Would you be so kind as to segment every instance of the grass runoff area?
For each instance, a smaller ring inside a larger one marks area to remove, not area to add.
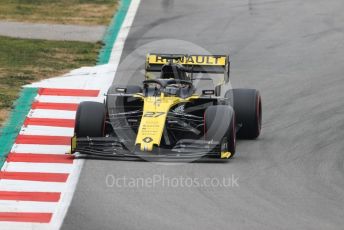
[[[22,21],[29,22],[53,23],[62,24],[70,24],[93,25],[108,25],[117,7],[118,0],[0,0],[0,20]]]
[[[101,47],[100,43],[93,44],[93,43],[80,42],[60,41],[31,40],[27,39],[17,39],[0,36],[0,127],[4,122],[11,108],[14,101],[17,97],[22,86],[26,84],[65,73],[73,69],[85,66],[95,65],[99,51]]]
[[[8,38],[0,36],[0,128],[4,123],[23,85],[47,78],[57,76],[83,66],[91,66],[96,64],[98,55],[102,45],[101,43],[74,42],[68,41],[52,41]],[[24,22],[43,23],[66,24],[89,25],[108,25],[117,9],[119,0],[0,0],[0,20],[6,20]]]

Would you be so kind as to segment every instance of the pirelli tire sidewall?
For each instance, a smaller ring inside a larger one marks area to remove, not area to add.
[[[104,104],[102,103],[89,101],[85,101],[80,103],[78,107],[76,115],[75,130],[75,135],[78,137],[100,137],[104,136],[105,123],[106,115],[106,109]]]
[[[234,110],[236,115],[236,122],[239,127],[237,134],[237,138],[244,139],[253,139],[257,138],[260,134],[261,130],[262,116],[262,106],[261,97],[259,91],[255,89],[234,89],[226,91],[225,98],[229,98],[231,99],[229,103],[232,104]]]
[[[222,144],[224,144],[223,141],[226,141],[226,149],[223,150],[231,152],[231,158],[235,154],[236,142],[236,135],[235,114],[233,108],[229,105],[216,105],[214,106],[210,106],[205,110],[204,117],[205,125],[204,123],[205,129],[205,136],[206,140],[212,140],[220,142]],[[219,158],[221,154],[219,151]],[[221,148],[218,149],[221,151]]]

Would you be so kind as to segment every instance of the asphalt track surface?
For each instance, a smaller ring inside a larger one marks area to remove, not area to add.
[[[144,0],[140,6],[124,50],[124,57],[140,46],[152,41],[168,38],[182,39],[199,45],[214,53],[230,53],[232,62],[232,84],[236,87],[252,87],[260,90],[263,100],[263,132],[257,140],[238,142],[236,155],[229,163],[197,163],[177,165],[164,165],[147,162],[136,162],[93,160],[86,160],[76,192],[63,225],[63,229],[248,229],[343,229],[344,223],[344,115],[344,13],[344,2],[340,0],[244,1],[239,0],[233,1],[216,0],[212,1]],[[188,177],[202,179],[208,177],[220,178],[233,175],[238,178],[239,187],[189,188],[159,186],[152,188],[123,188],[106,185],[107,174],[116,177],[146,178],[161,175],[168,177]]]

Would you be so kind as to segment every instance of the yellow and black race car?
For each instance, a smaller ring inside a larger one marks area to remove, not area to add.
[[[148,54],[146,59],[145,76],[142,86],[130,85],[125,86],[113,85],[108,91],[105,103],[87,101],[80,104],[76,114],[75,135],[72,139],[72,145],[71,152],[86,155],[106,157],[129,158],[135,158],[140,157],[147,160],[196,160],[202,157],[229,159],[235,154],[236,138],[247,139],[255,139],[260,135],[262,114],[261,99],[259,92],[254,89],[229,89],[229,61],[227,55],[187,55],[165,54]]]

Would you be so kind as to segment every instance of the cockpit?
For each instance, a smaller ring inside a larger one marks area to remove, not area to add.
[[[166,96],[175,96],[179,97],[184,98],[190,97],[195,92],[194,87],[191,81],[180,80],[176,79],[154,79],[150,80],[146,80],[143,82],[144,88],[143,92],[145,96],[160,96],[162,92]]]

